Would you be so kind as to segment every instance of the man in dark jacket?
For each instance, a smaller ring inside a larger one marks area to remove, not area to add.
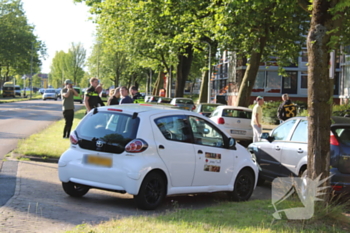
[[[143,96],[138,92],[138,88],[135,86],[131,86],[129,90],[130,94],[132,95],[132,99],[134,100],[139,99],[143,99]]]
[[[294,117],[298,114],[297,113],[296,105],[290,101],[288,94],[283,94],[282,97],[283,102],[280,105],[277,112],[277,115],[281,123],[292,117]]]

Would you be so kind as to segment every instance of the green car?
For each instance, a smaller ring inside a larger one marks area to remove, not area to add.
[[[79,87],[73,87],[74,89],[78,94],[78,96],[74,96],[74,101],[80,102],[81,105],[83,102],[84,94],[81,88]]]

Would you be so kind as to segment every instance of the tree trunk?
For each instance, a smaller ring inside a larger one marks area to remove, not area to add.
[[[199,103],[205,103],[207,102],[208,94],[208,72],[209,72],[207,69],[206,71],[202,73],[202,78],[199,96],[199,100],[198,98]]]
[[[164,88],[164,67],[160,67],[159,69],[158,76],[156,82],[154,86],[153,93],[153,95],[159,95],[159,91]]]
[[[192,45],[189,45],[186,49],[186,55],[182,54],[178,56],[179,62],[177,66],[176,75],[177,81],[176,79],[175,92],[175,97],[183,97],[185,85],[186,81],[187,81],[193,59],[193,52]]]
[[[309,33],[307,38],[308,58],[308,118],[308,177],[314,180],[321,174],[321,179],[325,178],[329,176],[330,157],[330,144],[331,106],[333,103],[333,80],[330,79],[329,74],[330,46],[328,46],[332,34],[326,33],[341,25],[341,20],[332,21],[332,15],[329,14],[329,10],[340,1],[318,0],[314,0],[311,23]],[[330,183],[326,182],[321,186],[326,186]]]
[[[259,51],[253,51],[251,55],[250,60],[241,83],[237,100],[236,105],[236,106],[240,106],[247,107],[249,106],[250,97],[256,78],[259,68],[260,62],[262,55],[264,49],[266,45],[267,37],[261,37],[259,41]]]

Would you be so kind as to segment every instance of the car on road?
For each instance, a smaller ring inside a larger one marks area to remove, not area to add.
[[[262,183],[266,180],[272,180],[278,177],[298,176],[303,177],[307,168],[308,140],[308,122],[306,117],[294,117],[286,121],[272,130],[270,133],[264,133],[262,138],[269,139],[253,143],[248,146],[248,150],[254,155],[261,169],[259,177],[259,183]],[[346,117],[332,117],[330,137],[330,161],[331,185],[335,193],[350,193],[350,119]]]
[[[234,138],[239,141],[242,145],[247,146],[252,142],[253,134],[252,125],[251,127],[252,110],[246,107],[232,106],[223,105],[217,107],[212,113],[210,119],[215,123],[224,127],[225,131],[231,135]]]
[[[56,89],[50,88],[49,88],[45,90],[42,96],[42,98],[44,101],[48,99],[53,99],[57,101],[58,98]]]
[[[196,109],[193,111],[196,112],[203,115],[203,116],[210,117],[211,113],[219,106],[223,104],[207,103],[199,103],[198,105],[197,103]]]
[[[170,104],[179,107],[181,109],[190,110],[188,111],[193,111],[197,108],[196,107],[192,99],[188,98],[178,97],[176,97],[171,100]]]
[[[92,188],[100,189],[129,194],[133,195],[138,208],[148,210],[157,208],[167,195],[220,192],[226,192],[230,200],[237,201],[245,201],[249,199],[256,186],[258,174],[258,168],[250,153],[226,133],[221,127],[214,124],[208,119],[199,114],[162,105],[139,104],[98,107],[84,117],[70,136],[70,146],[61,156],[58,163],[58,173],[64,191],[69,195],[75,197],[82,197]]]

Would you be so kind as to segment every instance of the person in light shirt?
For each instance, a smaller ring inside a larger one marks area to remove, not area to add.
[[[264,104],[264,100],[263,97],[259,96],[256,99],[256,104],[253,109],[251,123],[253,130],[253,142],[256,142],[260,140],[260,136],[262,133],[262,105]]]

